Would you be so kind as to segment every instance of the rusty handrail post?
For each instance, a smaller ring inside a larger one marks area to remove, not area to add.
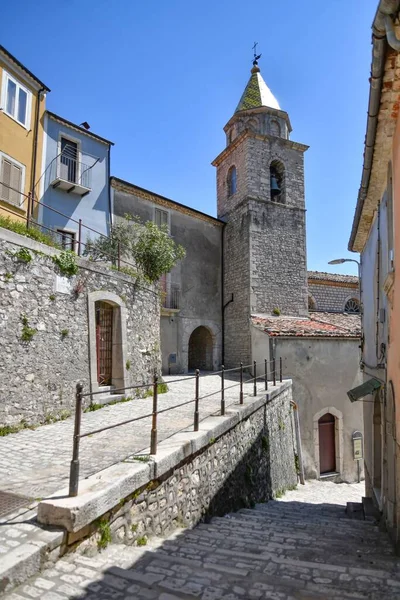
[[[200,372],[199,369],[196,369],[195,374],[196,379],[195,380],[195,402],[194,423],[194,431],[198,431],[199,429],[199,376]]]
[[[117,266],[118,272],[121,268],[121,247],[120,242],[118,242],[117,251]]]
[[[221,368],[221,416],[224,416],[225,414],[225,398],[224,391],[225,393],[224,386],[224,380],[225,376],[224,369],[224,365],[222,365]]]
[[[155,373],[154,377],[153,390],[153,401],[152,424],[151,435],[150,454],[155,456],[157,452],[157,415],[158,393],[158,377]]]
[[[256,361],[253,361],[254,380],[253,385],[253,395],[256,396],[257,396],[257,381],[256,376],[257,378],[256,367]]]
[[[283,378],[283,374],[282,370],[283,372],[282,363],[282,358],[280,355],[280,382],[282,383]]]
[[[276,386],[276,365],[275,356],[273,359],[273,385]]]
[[[80,434],[81,426],[82,404],[82,395],[83,387],[82,383],[78,383],[76,387],[75,420],[74,425],[73,450],[73,454],[70,466],[69,491],[69,497],[75,497],[78,495],[79,477],[79,456]]]
[[[243,404],[244,399],[243,392],[243,364],[244,363],[240,362],[240,393],[239,400],[240,404]]]
[[[26,227],[28,230],[30,226],[31,212],[31,192],[29,192],[28,195],[27,215],[26,218]]]
[[[79,219],[78,228],[78,256],[81,256],[81,252],[82,234],[82,219]]]
[[[268,388],[268,363],[267,359],[264,360],[265,374],[265,389],[267,392]]]

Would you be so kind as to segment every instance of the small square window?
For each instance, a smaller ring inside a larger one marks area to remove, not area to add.
[[[64,250],[69,250],[74,251],[75,249],[76,239],[76,235],[74,232],[66,231],[61,229],[57,229],[57,233],[58,241],[63,249]]]
[[[165,225],[168,226],[168,212],[160,209],[155,208],[155,221],[156,225],[160,228]]]
[[[3,71],[4,80],[3,89],[3,100],[2,104],[4,108],[4,112],[28,129],[30,125],[30,113],[31,93],[7,73]]]

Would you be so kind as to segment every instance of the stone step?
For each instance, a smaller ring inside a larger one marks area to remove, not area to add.
[[[230,535],[228,531],[221,529],[214,530],[207,526],[199,526],[184,537],[191,543],[209,545],[216,548],[221,547],[231,550],[255,553],[260,552],[271,553],[277,555],[285,554],[289,558],[319,562],[323,553],[329,554],[330,560],[339,565],[368,568],[386,569],[389,564],[400,571],[400,562],[393,562],[392,556],[385,555],[374,552],[370,546],[349,548],[339,544],[320,543],[316,540],[313,544],[310,540],[308,545],[296,545],[287,540],[283,542],[272,541],[263,539],[252,539],[243,535],[242,530],[238,531],[236,536]]]
[[[238,512],[250,510],[255,513],[259,513],[273,517],[278,517],[283,519],[304,520],[304,521],[308,520],[313,522],[317,521],[319,522],[334,523],[341,522],[341,525],[345,526],[348,519],[345,505],[336,511],[326,512],[308,509],[299,510],[296,506],[289,509],[280,510],[274,507],[269,507],[269,502],[265,505],[259,504],[254,509],[242,509]],[[366,528],[365,524],[361,522],[357,526]],[[350,503],[354,505],[358,503]]]
[[[346,506],[346,514],[348,518],[355,520],[360,520],[364,521],[365,519],[363,506],[362,502],[348,502]]]
[[[369,568],[336,564],[332,562],[316,562],[277,556],[272,553],[262,552],[253,553],[240,550],[227,550],[223,544],[213,548],[209,544],[187,543],[181,539],[178,544],[166,544],[160,550],[159,556],[163,556],[162,560],[174,562],[178,559],[183,560],[188,567],[191,563],[196,566],[207,563],[207,569],[230,572],[245,577],[248,582],[251,578],[258,582],[263,581],[274,586],[279,582],[285,586],[292,586],[295,590],[303,587],[307,590],[326,594],[325,597],[337,594],[338,598],[353,597],[344,595],[344,593],[361,592],[365,594],[354,596],[364,598],[366,592],[378,592],[393,584],[393,591],[398,593],[400,586],[397,570]],[[340,580],[340,588],[336,587],[333,583],[335,578]]]
[[[250,518],[273,522],[284,522],[302,525],[304,526],[313,525],[323,526],[329,528],[337,528],[339,519],[315,515],[314,517],[306,514],[299,514],[295,512],[287,512],[279,513],[260,508],[253,509],[241,509],[234,513],[230,513],[230,516],[243,515]],[[343,509],[344,518],[340,520],[340,528],[343,530],[357,530],[367,533],[374,530],[374,524],[369,521],[349,521]]]
[[[249,529],[285,532],[289,538],[292,531],[302,532],[306,531],[312,533],[313,537],[318,537],[323,529],[324,539],[352,540],[357,540],[361,539],[367,541],[376,545],[381,543],[382,547],[390,548],[391,545],[385,533],[380,531],[375,527],[370,524],[368,528],[360,529],[350,526],[333,526],[327,527],[322,524],[298,521],[291,521],[287,519],[276,519],[260,518],[257,514],[245,513],[241,512],[230,514],[227,520],[231,523],[231,527],[245,527]],[[347,520],[350,525],[354,523],[358,525],[359,521],[353,521]],[[218,518],[214,518],[212,522],[218,522]]]
[[[317,538],[305,533],[297,535],[295,531],[291,531],[290,534],[280,535],[276,532],[260,531],[256,531],[243,528],[233,530],[222,522],[209,525],[198,525],[194,532],[203,532],[211,534],[217,539],[224,539],[236,545],[251,545],[261,548],[266,546],[287,549],[305,548],[312,547],[329,550],[338,549],[345,555],[352,555],[357,556],[360,554],[364,557],[368,556],[368,560],[380,559],[383,557],[394,557],[394,552],[391,546],[387,548],[377,548],[361,539],[355,541],[351,544],[343,544],[343,540],[327,539],[323,536]]]
[[[362,497],[362,504],[365,517],[366,520],[374,522],[379,522],[381,518],[381,514],[379,510],[374,503],[372,498],[368,497]]]

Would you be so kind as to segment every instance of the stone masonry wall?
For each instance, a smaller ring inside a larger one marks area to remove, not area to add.
[[[224,231],[224,305],[230,300],[233,293],[233,302],[226,306],[225,313],[225,366],[229,368],[237,367],[242,361],[244,365],[250,364],[250,323],[249,318],[250,310],[249,235],[249,216],[246,204],[243,204],[229,215],[229,220]]]
[[[343,312],[347,300],[351,298],[356,298],[360,301],[360,296],[358,287],[354,287],[323,284],[316,284],[309,281],[308,288],[309,293],[315,301],[316,305],[315,310],[319,311],[338,312]]]
[[[286,315],[306,315],[308,310],[307,305],[307,290],[305,214],[303,210],[273,202],[251,200],[248,205],[251,212],[250,239],[251,297],[250,309],[252,313],[265,313],[270,314],[276,308]]]
[[[83,259],[78,259],[79,273],[70,279],[59,278],[59,272],[51,257],[59,252],[44,245],[6,230],[0,230],[0,425],[17,424],[24,420],[30,425],[65,416],[73,409],[76,383],[81,381],[88,392],[90,388],[89,331],[88,322],[88,294],[92,292],[103,294],[115,294],[125,308],[126,321],[125,325],[126,343],[124,350],[125,363],[121,365],[126,385],[140,384],[151,380],[155,368],[160,369],[159,326],[159,300],[153,290],[136,286],[132,278]],[[21,337],[23,328],[22,319],[25,314],[29,328],[35,330],[31,341],[23,341]],[[22,248],[27,248],[31,256],[31,262],[22,263],[15,254]]]
[[[133,544],[139,537],[155,535],[165,535],[178,526],[192,527],[200,521],[269,500],[276,494],[293,487],[297,484],[291,423],[292,415],[290,402],[292,398],[291,382],[287,381],[256,410],[221,436],[211,440],[207,446],[167,472],[160,479],[155,480],[122,501],[117,508],[102,517],[110,523],[113,540]],[[79,538],[79,532],[70,539]]]

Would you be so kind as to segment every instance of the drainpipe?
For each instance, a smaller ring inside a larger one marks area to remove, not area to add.
[[[381,253],[380,250],[381,240],[380,223],[381,213],[381,208],[379,205],[378,209],[377,220],[377,281],[376,286],[377,294],[376,323],[376,360],[378,365],[379,359],[379,333],[380,311],[380,257]]]
[[[108,148],[107,159],[107,170],[108,194],[109,216],[109,225],[110,229],[107,235],[110,235],[112,226],[113,224],[113,218],[111,194],[111,186],[110,165],[110,155],[111,147],[109,144]]]
[[[384,15],[384,21],[387,41],[392,48],[398,52],[400,51],[400,40],[396,36],[392,19],[391,15]]]
[[[33,146],[32,169],[31,170],[31,195],[32,199],[31,210],[31,214],[33,214],[35,193],[36,167],[37,157],[38,135],[39,124],[40,104],[41,94],[46,91],[47,88],[43,87],[39,89],[37,96],[36,110],[35,119],[34,131]]]

